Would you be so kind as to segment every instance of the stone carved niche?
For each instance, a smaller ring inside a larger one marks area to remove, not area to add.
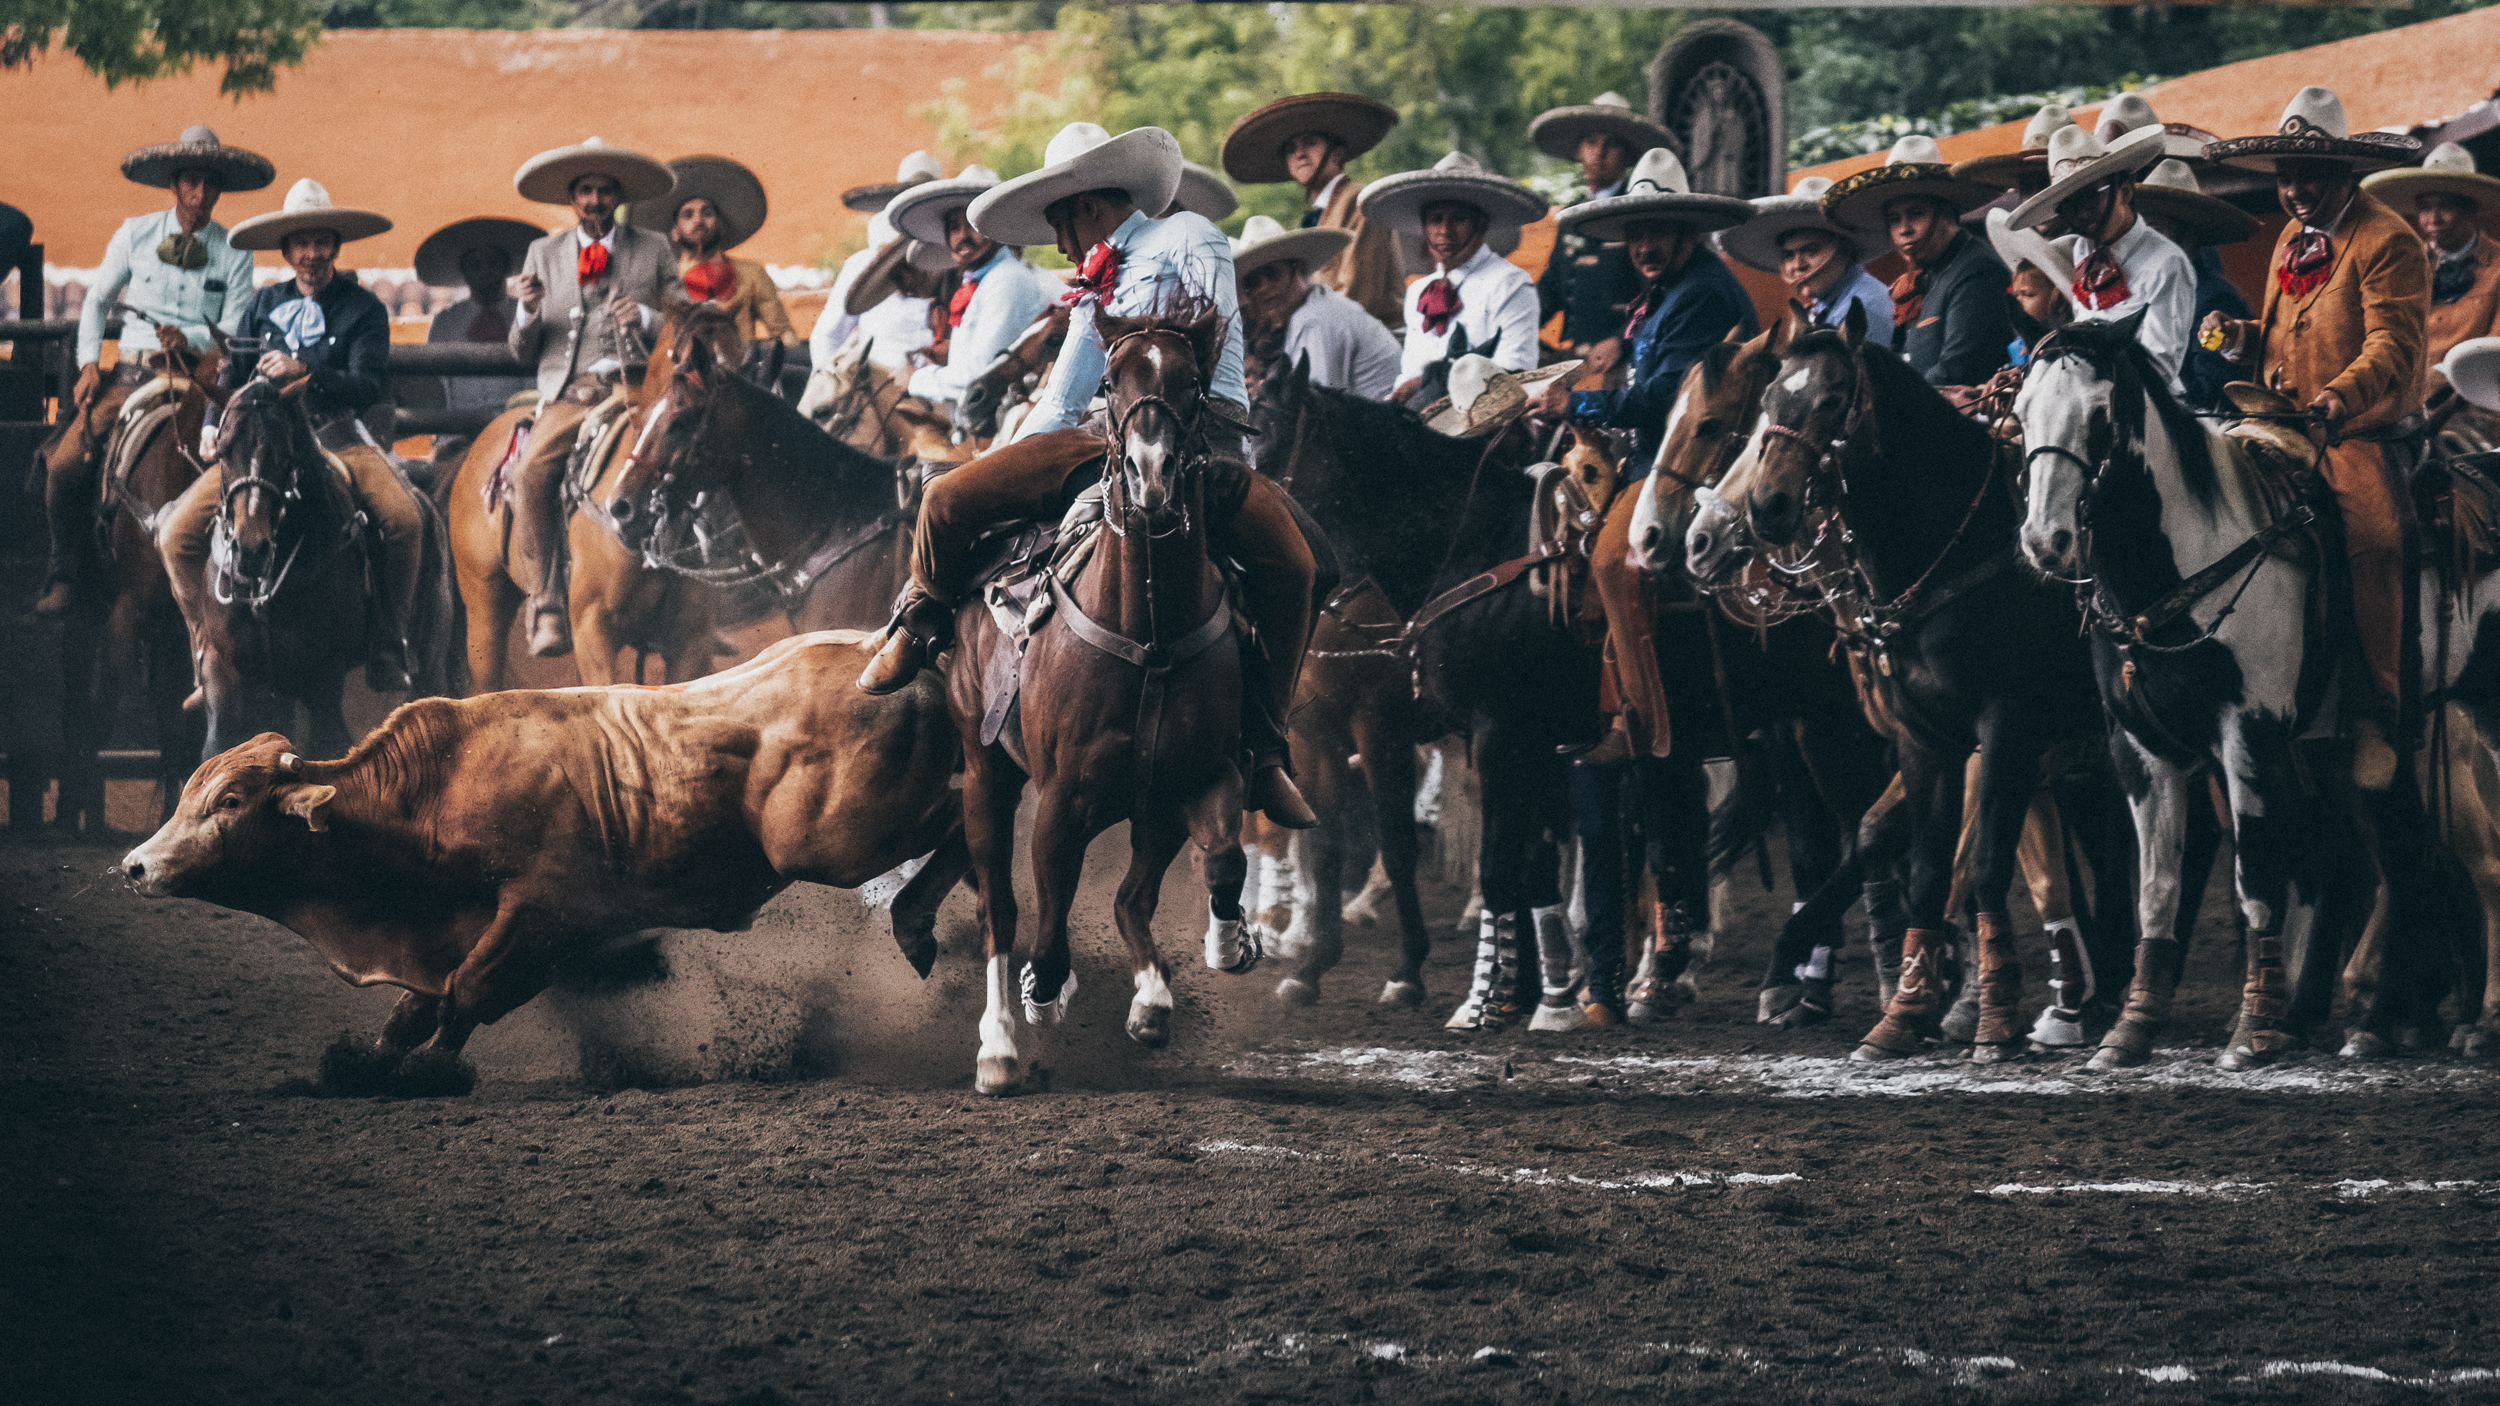
[[[1762,33],[1733,19],[1706,19],[1684,26],[1660,51],[1649,68],[1650,117],[1679,138],[1693,190],[1749,198],[1786,192],[1784,81],[1776,49]]]

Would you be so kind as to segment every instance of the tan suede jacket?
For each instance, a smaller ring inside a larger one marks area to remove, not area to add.
[[[2409,223],[2367,192],[2359,192],[2342,228],[2333,235],[2333,264],[2326,281],[2298,300],[2285,295],[2273,271],[2282,265],[2285,248],[2301,229],[2288,221],[2277,239],[2262,303],[2260,380],[2303,406],[2323,389],[2335,389],[2345,402],[2347,433],[2393,424],[2421,406],[2429,278],[2420,240]]]

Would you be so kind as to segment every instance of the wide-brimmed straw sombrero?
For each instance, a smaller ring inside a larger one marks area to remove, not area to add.
[[[141,147],[124,157],[120,167],[127,180],[155,188],[171,188],[176,174],[185,169],[209,171],[217,178],[221,192],[246,192],[267,187],[275,180],[274,164],[267,158],[243,148],[224,145],[213,130],[202,123],[186,127],[175,141]]]
[[[1532,144],[1545,155],[1576,162],[1580,141],[1591,135],[1616,136],[1631,152],[1640,153],[1655,148],[1676,149],[1681,145],[1667,129],[1636,112],[1622,95],[1609,91],[1587,104],[1558,107],[1541,113],[1530,123],[1529,134]]]
[[[2103,104],[2092,129],[2105,144],[2117,136],[2149,126],[2159,126],[2165,131],[2164,154],[2166,158],[2198,163],[2204,161],[2206,148],[2217,139],[2215,134],[2185,123],[2163,121],[2144,94],[2130,91],[2116,95]]]
[[[970,206],[970,218],[978,231],[999,242],[1019,246],[1056,244],[1057,235],[1043,213],[1057,201],[1093,190],[1115,188],[1126,191],[1135,207],[1153,216],[1171,205],[1184,165],[1178,140],[1160,127],[1139,127],[1115,137],[1094,123],[1080,122],[1067,125],[1049,141],[1042,168],[999,184],[978,197]]]
[[[712,203],[720,221],[720,248],[725,251],[750,239],[766,220],[769,206],[762,184],[749,168],[731,158],[702,155],[677,158],[667,164],[676,182],[665,198],[636,200],[629,213],[633,224],[667,236],[673,228],[678,214],[688,200],[700,198]]]
[[[1602,242],[1622,241],[1628,224],[1638,220],[1667,221],[1689,225],[1702,233],[1741,225],[1755,216],[1755,208],[1742,198],[1691,192],[1685,166],[1673,151],[1662,146],[1644,152],[1628,174],[1622,195],[1584,202],[1562,211],[1556,220],[1563,232]]]
[[[1186,210],[1218,223],[1231,216],[1239,207],[1239,199],[1219,171],[1194,163],[1184,162],[1181,179],[1172,203],[1161,214],[1168,215],[1174,210]]]
[[[884,209],[883,218],[904,237],[943,247],[946,241],[945,224],[947,214],[968,209],[977,197],[1001,183],[997,173],[988,167],[977,164],[966,166],[956,177],[917,184],[898,193]]]
[[[885,209],[895,195],[912,186],[941,178],[943,171],[937,159],[928,151],[918,150],[901,159],[895,181],[865,184],[846,189],[839,198],[844,207],[863,213],[873,214]]]
[[[2035,228],[2016,226],[2002,208],[1987,211],[1986,224],[1991,246],[2010,270],[2017,270],[2021,264],[2028,263],[2047,277],[2057,291],[2071,299],[2070,289],[2074,281],[2079,236],[2069,235],[2052,240],[2040,235]]]
[[[1517,373],[1503,370],[1485,356],[1470,353],[1453,364],[1448,373],[1449,394],[1421,411],[1427,427],[1441,434],[1462,438],[1475,438],[1490,434],[1520,417],[1534,393],[1548,382],[1576,374],[1584,362],[1575,358]]]
[[[670,193],[676,179],[668,167],[644,154],[606,145],[601,138],[593,136],[578,144],[552,149],[533,156],[515,172],[514,187],[522,197],[539,203],[570,205],[572,184],[583,175],[605,175],[619,183],[620,199],[631,204],[655,200]]]
[[[942,245],[929,245],[900,235],[881,212],[869,222],[871,259],[845,293],[843,310],[851,316],[861,316],[899,290],[894,279],[906,262],[925,272],[940,272],[953,265],[950,252]]]
[[[1232,243],[1236,278],[1245,278],[1254,270],[1286,259],[1300,264],[1306,272],[1316,271],[1331,262],[1355,239],[1352,231],[1333,227],[1289,229],[1272,218],[1258,214],[1246,220],[1241,238]]]
[[[1894,143],[1883,165],[1863,170],[1836,181],[1823,197],[1823,214],[1838,224],[1853,229],[1882,230],[1884,205],[1894,200],[1915,197],[1936,201],[1959,214],[1989,203],[2000,193],[1996,188],[1957,178],[1952,167],[1944,163],[1934,138],[1915,133]]]
[[[1821,231],[1837,238],[1859,263],[1878,256],[1890,249],[1889,240],[1876,232],[1850,230],[1826,218],[1821,211],[1821,198],[1833,183],[1829,178],[1819,176],[1802,178],[1787,195],[1761,197],[1748,202],[1754,213],[1741,225],[1721,231],[1716,237],[1721,251],[1762,272],[1778,273],[1785,255],[1780,243],[1788,234],[1803,230]]]
[[[2018,151],[1971,158],[1953,165],[1950,172],[1955,178],[2005,190],[2018,188],[2025,174],[2037,174],[2044,182],[2049,138],[2056,130],[2075,123],[2069,109],[2060,103],[2044,104],[2026,124]]]
[[[2055,218],[2059,205],[2073,195],[2114,179],[2137,176],[2164,159],[2168,134],[2158,123],[2132,130],[2105,144],[2095,133],[2076,125],[2062,128],[2052,135],[2048,165],[2049,185],[2015,205],[2010,220],[2017,228],[2035,228]]]
[[[1225,174],[1243,184],[1271,184],[1291,181],[1281,149],[1294,138],[1305,132],[1323,132],[1336,138],[1345,146],[1348,163],[1374,148],[1400,120],[1398,112],[1382,101],[1356,94],[1320,91],[1281,98],[1242,117],[1227,131],[1218,157]]]
[[[524,221],[498,217],[475,217],[454,222],[430,234],[418,247],[412,264],[419,280],[430,287],[459,287],[467,283],[459,264],[466,251],[481,246],[498,248],[506,254],[510,272],[521,268],[529,246],[546,232]]]
[[[2500,178],[2478,172],[2473,155],[2459,143],[2445,142],[2431,150],[2419,167],[2403,167],[2377,172],[2362,179],[2362,187],[2407,215],[2418,197],[2427,194],[2445,194],[2474,204],[2478,214],[2487,216],[2500,210]]]
[[[2254,216],[2219,198],[2204,194],[2195,171],[2183,160],[2168,157],[2139,179],[2133,200],[2140,214],[2174,222],[2183,227],[2197,245],[2232,245],[2253,237],[2260,225]]]
[[[2207,148],[2206,157],[2213,161],[2247,169],[2272,172],[2280,159],[2305,159],[2338,162],[2358,171],[2374,171],[2407,164],[2422,148],[2418,138],[2378,132],[2350,133],[2341,100],[2331,89],[2314,86],[2302,88],[2285,108],[2276,134],[2226,139]]]
[[[2481,337],[2462,341],[2454,345],[2436,368],[2464,400],[2484,410],[2500,412],[2500,337]]]
[[[280,210],[239,221],[228,233],[228,244],[239,250],[278,250],[288,235],[305,230],[332,230],[342,244],[386,232],[393,223],[377,212],[334,205],[326,188],[308,177],[291,186]]]
[[[1428,169],[1398,173],[1369,184],[1358,195],[1358,207],[1368,220],[1379,220],[1409,239],[1421,237],[1423,207],[1439,202],[1458,202],[1474,206],[1485,214],[1487,221],[1485,244],[1504,255],[1517,247],[1522,226],[1542,218],[1549,203],[1533,189],[1489,171],[1468,154],[1453,151]]]

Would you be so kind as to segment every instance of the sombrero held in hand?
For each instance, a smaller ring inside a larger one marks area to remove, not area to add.
[[[1449,394],[1421,412],[1428,428],[1442,434],[1462,438],[1479,438],[1512,423],[1522,415],[1536,390],[1551,381],[1575,375],[1584,363],[1575,358],[1517,373],[1502,370],[1488,357],[1471,353],[1454,362],[1448,374]]]

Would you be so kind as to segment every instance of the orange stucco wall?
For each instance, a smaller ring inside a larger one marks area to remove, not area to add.
[[[269,189],[225,197],[216,214],[221,223],[276,209],[297,177],[315,177],[339,203],[377,209],[397,222],[393,231],[351,247],[349,267],[407,267],[424,236],[459,217],[498,214],[558,226],[564,212],[520,199],[511,174],[532,153],[592,136],[663,159],[698,153],[729,155],[756,169],[772,201],[769,222],[740,252],[770,264],[808,264],[860,237],[865,218],[839,206],[840,190],[890,178],[903,154],[936,144],[935,128],[918,114],[953,76],[1002,105],[1014,96],[984,77],[1007,61],[1024,36],[872,30],[654,32],[393,30],[332,32],[301,68],[281,73],[276,92],[233,102],[218,97],[216,70],[112,91],[60,53],[0,76],[0,126],[13,156],[0,167],[0,198],[27,210],[53,264],[94,266],[118,222],[163,200],[118,176],[121,156],[198,121],[275,161],[279,178]]]

